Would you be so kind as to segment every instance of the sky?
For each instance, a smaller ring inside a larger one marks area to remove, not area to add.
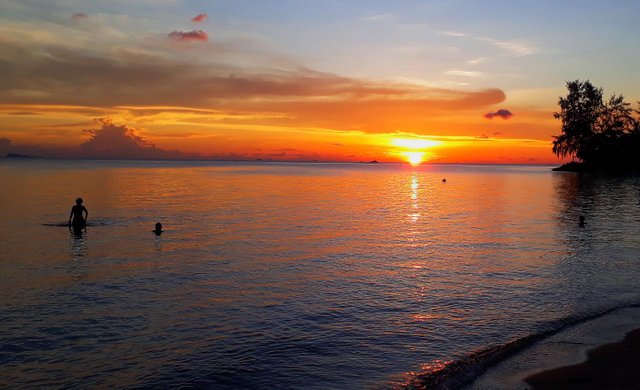
[[[634,105],[640,98],[638,1],[460,1],[400,0],[396,1],[324,0],[201,0],[20,0],[0,2],[0,154],[16,153],[59,158],[210,159],[297,161],[395,161],[459,163],[559,163],[551,151],[552,136],[560,133],[560,122],[553,118],[559,96],[564,96],[566,81],[588,79],[605,90],[605,95],[621,94]]]

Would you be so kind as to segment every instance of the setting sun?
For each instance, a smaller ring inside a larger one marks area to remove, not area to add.
[[[516,1],[371,0],[367,1],[161,0],[0,0],[0,266],[5,293],[0,295],[0,364],[0,388],[221,388],[426,388],[435,387],[555,389],[581,382],[585,388],[640,388],[637,345],[640,341],[639,263],[640,89],[638,40],[640,0]]]
[[[427,149],[441,145],[443,141],[429,140],[431,139],[408,138],[395,138],[391,140],[391,144],[399,148],[398,153],[405,160],[413,166],[419,165],[427,159],[428,155],[425,149]]]
[[[416,166],[421,164],[425,159],[425,152],[403,152],[403,154],[407,160],[412,166]]]

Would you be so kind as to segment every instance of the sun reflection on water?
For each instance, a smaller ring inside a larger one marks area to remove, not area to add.
[[[417,223],[420,217],[419,207],[419,198],[418,200],[419,187],[420,187],[417,175],[413,174],[411,178],[410,190],[411,206],[413,212],[408,214],[409,218],[412,223]]]

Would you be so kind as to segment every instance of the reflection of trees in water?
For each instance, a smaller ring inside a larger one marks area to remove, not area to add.
[[[612,176],[593,174],[560,173],[554,175],[556,196],[559,203],[559,222],[563,224],[570,224],[574,222],[577,226],[578,216],[585,215],[588,226],[602,231],[598,232],[604,234],[620,231],[627,224],[632,224],[640,221],[640,215],[638,207],[640,200],[640,178],[629,176]]]
[[[594,190],[592,186],[588,184],[588,180],[576,174],[569,174],[562,173],[558,174],[554,174],[554,186],[558,211],[556,230],[555,234],[569,252],[569,256],[575,256],[582,252],[589,251],[591,241],[589,236],[592,231],[591,226],[592,224]],[[581,215],[586,217],[586,224],[583,228],[579,224],[579,218]]]
[[[568,250],[566,255],[557,260],[557,275],[564,291],[576,298],[573,304],[577,306],[579,311],[586,309],[594,309],[593,305],[599,303],[607,305],[624,301],[624,294],[635,294],[634,281],[640,269],[634,264],[640,243],[637,232],[640,227],[640,193],[638,189],[640,178],[627,176],[613,176],[594,174],[554,173],[554,186],[556,198],[557,218],[555,233],[559,244]],[[579,227],[579,215],[585,216],[586,222],[585,227]]]

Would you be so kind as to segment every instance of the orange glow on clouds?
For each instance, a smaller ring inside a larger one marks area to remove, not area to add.
[[[532,138],[512,138],[502,134],[494,135],[495,128],[484,127],[482,131],[491,136],[472,136],[479,131],[469,129],[473,124],[471,117],[460,116],[446,119],[446,126],[456,130],[445,131],[442,124],[433,123],[433,135],[417,135],[408,123],[406,129],[370,133],[359,129],[339,129],[339,123],[327,123],[323,126],[316,126],[301,120],[287,119],[270,112],[244,112],[169,106],[121,106],[105,108],[80,106],[7,104],[0,107],[0,141],[4,138],[10,140],[10,148],[0,148],[0,153],[12,152],[48,157],[82,157],[76,151],[91,138],[91,131],[99,128],[95,118],[110,118],[115,125],[125,125],[137,135],[155,146],[157,151],[175,152],[173,157],[168,153],[159,153],[158,157],[177,158],[294,161],[358,161],[405,162],[416,166],[424,162],[453,163],[553,163],[557,161],[551,151],[550,141]],[[512,118],[510,122],[499,122],[500,130],[512,135],[516,132],[507,126],[518,126]],[[484,118],[479,118],[480,124],[489,125]],[[519,136],[526,136],[526,132],[518,129]]]
[[[208,15],[217,15],[215,2],[203,2],[214,8],[187,11],[170,4],[162,18],[149,18],[139,11],[129,13],[126,6],[113,14],[101,8],[68,9],[63,26],[64,5],[56,13],[43,13],[39,6],[25,2],[2,17],[0,55],[6,87],[0,90],[0,156],[10,153],[69,158],[97,158],[89,153],[99,141],[105,158],[122,158],[142,151],[148,158],[358,162],[365,161],[424,163],[559,163],[551,150],[552,135],[560,132],[560,124],[553,116],[565,68],[537,80],[529,75],[550,62],[547,56],[536,56],[538,45],[523,38],[536,36],[526,32],[510,41],[464,33],[443,33],[428,22],[415,29],[398,29],[388,21],[346,17],[332,20],[342,27],[325,31],[323,45],[299,51],[299,38],[282,36],[268,24],[258,23],[251,11],[233,23],[207,23]],[[459,46],[484,55],[461,62],[463,53],[438,56],[436,64],[414,62],[424,55],[421,43],[427,33],[431,38],[429,53],[446,53]],[[363,32],[388,28],[389,40],[364,42],[355,34],[344,33],[350,29]],[[294,23],[306,32],[317,31],[316,15],[311,23]],[[399,7],[397,19],[402,12],[416,12],[410,7]],[[114,128],[101,124],[99,118],[109,118]],[[167,2],[147,2],[163,9]],[[361,67],[347,53],[357,53]],[[247,35],[246,26],[252,26],[253,34]]]

